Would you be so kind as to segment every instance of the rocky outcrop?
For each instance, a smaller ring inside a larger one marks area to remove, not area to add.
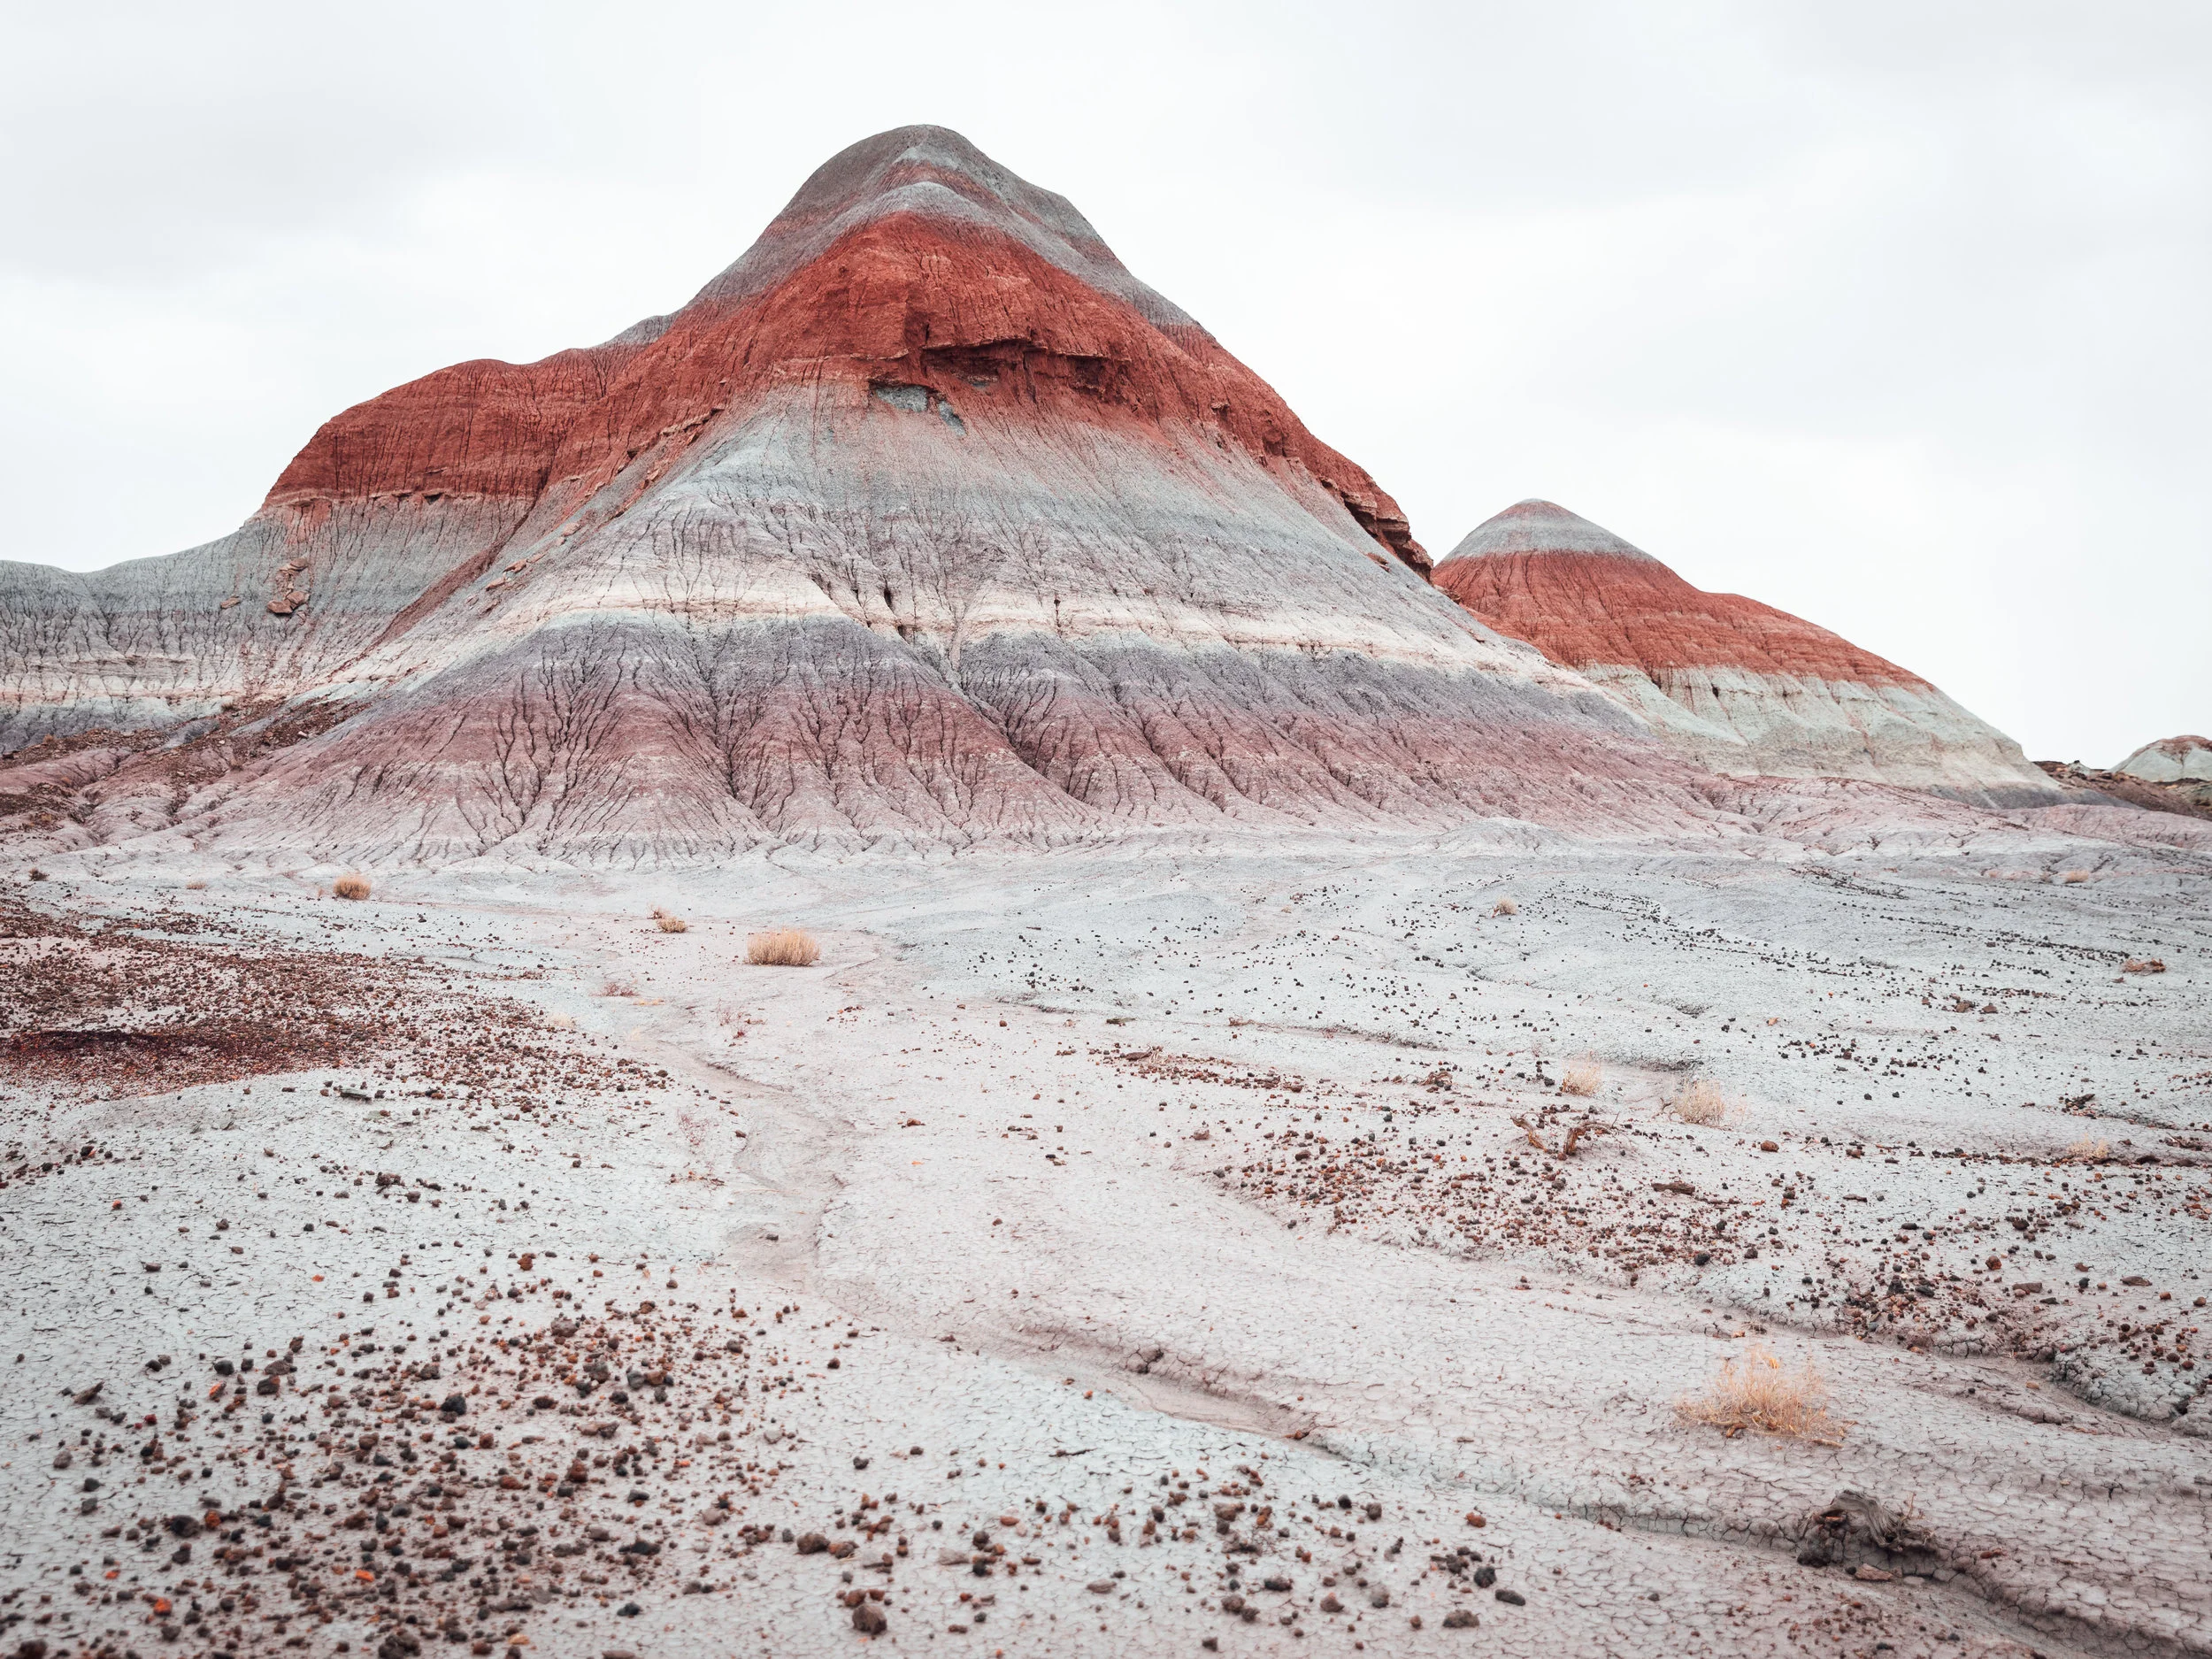
[[[2154,780],[2139,772],[2110,771],[2088,766],[2080,762],[2037,762],[2039,768],[2068,792],[2070,801],[2091,803],[2116,803],[2212,821],[2212,779],[2192,778],[2182,770],[2188,759],[2186,749],[2178,759],[2170,754],[2147,763],[2154,771],[2165,770],[2160,760],[2176,768],[2166,780]],[[2183,738],[2163,741],[2185,746],[2199,740]],[[2131,763],[2160,745],[2154,745],[2129,758]]]
[[[2148,743],[2131,755],[2115,769],[2119,773],[2145,782],[2159,784],[2199,783],[2212,784],[2212,740],[2194,735],[2180,735]]]
[[[1730,774],[1860,779],[2006,806],[2056,801],[2060,794],[2011,740],[1972,715],[1924,680],[1811,623],[1740,595],[1703,593],[1643,550],[1554,503],[1530,499],[1507,509],[1472,531],[1435,569],[1435,583],[1499,633],[1532,643],[1552,662],[1578,670],[1703,764]]]
[[[916,127],[858,143],[818,171],[748,253],[676,312],[536,364],[465,363],[393,390],[326,423],[239,533],[201,549],[88,574],[0,565],[0,749],[115,730],[114,769],[63,816],[86,836],[167,831],[224,843],[451,859],[490,853],[601,860],[706,856],[763,838],[938,845],[1001,834],[1057,840],[1135,826],[1440,824],[1506,815],[1594,830],[1710,826],[1720,814],[1707,780],[1583,679],[1502,640],[1437,594],[1396,503],[1186,314],[1132,277],[1076,211],[941,129]]]

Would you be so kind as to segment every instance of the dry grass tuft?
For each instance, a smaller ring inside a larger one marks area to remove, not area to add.
[[[186,889],[189,891],[202,891],[207,889],[208,882],[203,879],[195,879],[185,883]]]
[[[1586,1056],[1571,1064],[1563,1076],[1560,1087],[1562,1094],[1584,1098],[1595,1096],[1603,1084],[1603,1071],[1593,1056]]]
[[[1491,912],[1492,916],[1512,916],[1517,914],[1518,905],[1511,897],[1502,897],[1495,902]]]
[[[1754,1344],[1739,1358],[1724,1359],[1720,1372],[1701,1397],[1681,1401],[1678,1410],[1687,1419],[1722,1428],[1732,1439],[1747,1430],[1838,1445],[1845,1427],[1829,1415],[1826,1383],[1809,1357],[1795,1373],[1785,1369],[1778,1359]]]
[[[341,877],[334,883],[333,891],[334,896],[342,899],[357,901],[367,899],[372,892],[372,884],[366,877],[357,872],[352,872]]]
[[[2092,872],[2085,869],[2068,870],[2062,874],[2063,882],[2070,885],[2087,883],[2091,879]]]
[[[626,998],[638,996],[639,993],[634,984],[611,978],[603,982],[597,995],[609,998]]]
[[[652,911],[652,918],[659,930],[664,933],[681,933],[687,931],[687,924],[683,918],[657,908]]]
[[[812,934],[802,929],[782,928],[749,936],[747,942],[747,962],[757,965],[812,966],[819,960],[820,946]]]
[[[2093,1137],[2085,1137],[2071,1142],[2064,1156],[2069,1161],[2088,1163],[2103,1161],[2110,1157],[2110,1148],[2108,1141]]]
[[[2142,959],[2131,957],[2124,964],[2124,973],[2144,974],[2162,973],[2167,971],[2166,965],[2161,958]]]
[[[1732,1108],[1719,1087],[1709,1079],[1696,1078],[1686,1081],[1667,1102],[1668,1110],[1680,1121],[1694,1125],[1710,1126],[1724,1124],[1732,1114]]]

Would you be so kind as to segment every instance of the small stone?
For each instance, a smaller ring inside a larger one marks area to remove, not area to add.
[[[1515,1591],[1501,1587],[1493,1592],[1497,1601],[1507,1605],[1517,1606],[1525,1605],[1525,1598],[1520,1594]]]
[[[888,1624],[886,1615],[875,1602],[864,1601],[853,1608],[851,1623],[855,1630],[864,1634],[873,1635],[882,1633]]]
[[[1279,1575],[1267,1577],[1263,1581],[1263,1587],[1267,1591],[1278,1593],[1287,1593],[1293,1589],[1293,1582],[1289,1578]]]
[[[1328,1614],[1341,1613],[1345,1609],[1338,1598],[1333,1592],[1325,1595],[1319,1604],[1320,1611]]]
[[[825,1535],[818,1532],[808,1532],[796,1539],[796,1553],[803,1555],[828,1552],[830,1548],[829,1541]]]
[[[1390,1603],[1390,1594],[1386,1588],[1378,1586],[1371,1589],[1368,1598],[1370,1606],[1378,1609],[1387,1608]]]
[[[1240,1594],[1234,1593],[1221,1596],[1219,1605],[1223,1611],[1232,1614],[1240,1613],[1245,1607],[1244,1598]]]
[[[1094,1594],[1103,1595],[1111,1594],[1117,1586],[1115,1581],[1110,1578],[1091,1580],[1087,1586],[1089,1592]]]
[[[1867,1563],[1862,1563],[1854,1570],[1853,1577],[1860,1581],[1876,1583],[1893,1581],[1895,1575],[1890,1571]]]
[[[1460,1609],[1448,1613],[1442,1620],[1443,1627],[1448,1629],[1460,1629],[1473,1628],[1479,1626],[1479,1617],[1467,1609]]]

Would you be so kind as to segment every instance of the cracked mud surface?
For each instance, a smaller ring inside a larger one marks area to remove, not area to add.
[[[2017,879],[2088,861],[2078,846],[1786,864],[1660,854],[1311,841],[1291,851],[751,863],[728,871],[618,878],[388,875],[365,903],[318,899],[311,880],[146,863],[8,888],[0,1209],[5,1648],[151,1653],[819,1653],[876,1643],[948,1654],[1312,1653],[2200,1653],[2212,1647],[2212,1471],[2199,1303],[2212,1276],[2212,1089],[2201,855],[2110,848],[2087,882]],[[1826,1378],[1836,1443],[1721,1432],[1677,1409],[1754,1344]],[[821,935],[816,968],[748,967],[744,934],[791,922]],[[1701,1079],[1724,1109],[1702,1125],[1670,1109]]]

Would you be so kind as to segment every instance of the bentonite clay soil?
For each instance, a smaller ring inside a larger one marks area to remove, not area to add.
[[[2212,1647],[2212,1413],[2200,1334],[2212,1270],[2212,1051],[2203,852],[2039,835],[2008,849],[1747,858],[1431,841],[941,859],[776,860],[661,877],[383,875],[363,902],[320,896],[331,876],[58,860],[51,879],[9,887],[1,947],[4,1651],[26,1655],[804,1655],[889,1645],[939,1654],[2199,1654]],[[1709,1409],[1721,1375],[1808,1379],[1819,1386],[1795,1434]],[[749,966],[746,934],[787,925],[819,936],[814,967]]]

